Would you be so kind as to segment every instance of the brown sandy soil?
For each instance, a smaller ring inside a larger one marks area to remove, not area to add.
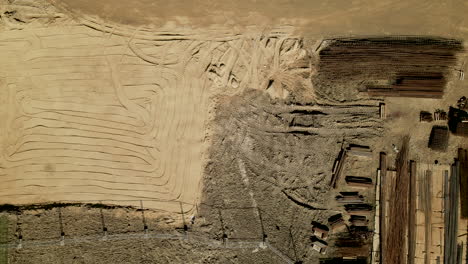
[[[61,239],[62,232],[66,239],[79,239],[89,237],[100,237],[104,236],[104,228],[108,235],[139,233],[143,233],[145,224],[147,228],[147,232],[172,232],[177,228],[181,228],[180,219],[175,219],[170,215],[166,215],[149,210],[142,211],[129,208],[118,208],[110,209],[94,208],[86,206],[68,206],[49,209],[29,209],[18,212],[5,212],[0,215],[8,218],[7,239],[7,243],[18,243],[20,236],[26,244],[30,242],[51,241]]]
[[[311,221],[315,220],[326,224],[328,217],[339,212],[344,212],[344,208],[335,204],[334,197],[337,193],[330,190],[329,183],[330,171],[343,139],[348,142],[373,144],[379,130],[378,111],[377,106],[341,108],[315,105],[316,111],[323,111],[319,114],[294,114],[295,109],[309,109],[313,107],[303,107],[290,103],[285,105],[276,101],[271,107],[266,103],[272,99],[255,91],[240,97],[235,97],[221,106],[215,119],[216,127],[211,160],[207,168],[207,177],[205,181],[205,202],[221,208],[237,208],[244,211],[246,207],[259,206],[261,217],[261,223],[251,220],[247,221],[250,229],[263,230],[271,244],[280,249],[292,259],[313,263],[318,254],[311,250],[309,242]],[[349,166],[354,168],[346,171],[346,175],[354,175],[371,176],[374,171],[367,163],[350,158]],[[374,122],[372,128],[360,128],[368,122]],[[229,226],[226,230],[232,233],[238,232],[235,227]],[[215,213],[207,210],[200,213],[208,215]],[[291,127],[293,117],[297,123]],[[341,191],[353,191],[344,187]],[[342,178],[339,184],[344,185]]]
[[[0,213],[0,217],[7,219],[7,227],[2,236],[6,233],[6,237],[1,237],[3,243],[9,243],[8,255],[9,263],[188,263],[282,263],[281,258],[265,247],[252,247],[245,249],[229,246],[225,249],[221,242],[211,246],[211,240],[205,234],[203,227],[208,221],[198,220],[196,225],[191,225],[187,239],[183,239],[182,227],[176,231],[176,226],[170,224],[175,222],[166,218],[154,218],[154,212],[146,210],[143,213],[130,208],[92,208],[85,206],[70,206],[50,209],[22,210],[18,212]],[[234,214],[226,210],[223,214],[225,226],[233,223],[234,228],[239,222],[234,217],[241,217],[247,219],[242,210],[234,211]],[[60,245],[62,231],[64,236],[64,245]],[[262,241],[254,237],[250,242]],[[22,248],[16,248],[21,239]],[[144,229],[144,223],[149,228],[145,233]],[[102,230],[104,225],[107,231]],[[245,234],[251,235],[248,230]],[[145,239],[144,233],[148,235]]]
[[[389,0],[372,2],[359,0],[355,1],[337,0],[338,1],[280,0],[269,1],[265,0],[243,0],[235,1],[221,0],[215,1],[193,0],[186,1],[178,0],[168,3],[161,1],[140,0],[131,2],[122,0],[115,1],[69,0],[54,0],[58,3],[63,3],[75,10],[125,24],[140,25],[150,23],[161,26],[169,21],[175,21],[187,27],[214,26],[219,25],[232,27],[235,31],[251,25],[268,27],[279,24],[288,24],[297,27],[306,35],[318,36],[349,35],[402,34],[418,35],[423,34],[445,36],[465,36],[468,32],[467,22],[464,14],[468,9],[468,4],[462,0],[444,1],[434,1],[412,0],[407,1]]]

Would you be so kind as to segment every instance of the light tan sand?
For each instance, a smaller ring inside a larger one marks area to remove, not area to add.
[[[331,1],[309,0],[176,0],[169,1],[155,0],[138,0],[134,1],[116,0],[54,0],[54,2],[65,3],[74,9],[88,14],[97,15],[113,21],[138,25],[149,23],[162,25],[169,21],[176,21],[181,25],[197,27],[212,25],[223,25],[233,29],[254,25],[261,27],[282,24],[293,25],[306,35],[320,36],[345,35],[356,34],[361,35],[384,34],[424,34],[446,36],[466,36],[468,29],[467,21],[465,15],[468,10],[468,2],[461,0],[446,1],[428,0],[381,0],[377,1],[355,0],[335,0]]]
[[[127,45],[128,38],[110,35],[78,25],[67,27],[53,27],[42,29],[2,32],[0,38],[3,44],[0,48],[4,58],[1,69],[3,80],[1,95],[5,103],[2,107],[2,171],[5,175],[0,192],[1,202],[15,203],[41,202],[70,200],[115,202],[119,200],[133,200],[137,202],[126,201],[122,204],[140,204],[139,200],[150,200],[155,199],[193,203],[198,196],[200,179],[202,175],[203,147],[209,90],[202,84],[205,80],[191,72],[197,70],[187,61],[195,46],[174,45],[172,52],[184,53],[173,67],[160,68],[139,58]],[[140,52],[165,54],[154,45],[143,45],[133,44]],[[144,201],[146,207],[158,207],[157,202]],[[171,210],[178,210],[180,205],[175,203]]]

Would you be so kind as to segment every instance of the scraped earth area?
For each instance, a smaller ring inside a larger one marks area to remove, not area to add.
[[[148,200],[145,205],[152,208],[160,207],[157,200],[193,202],[197,199],[202,170],[205,126],[208,115],[207,107],[210,88],[202,74],[200,64],[210,61],[196,61],[200,58],[206,59],[209,48],[206,43],[189,41],[173,43],[141,40],[131,35],[135,33],[129,30],[121,36],[65,21],[66,26],[33,27],[15,31],[3,31],[1,35],[2,69],[2,95],[2,152],[1,164],[3,181],[0,200],[5,203],[19,203],[65,201],[105,201],[118,204],[135,205],[133,201]],[[26,6],[20,10],[27,17],[31,7]],[[57,12],[43,15],[56,16]]]

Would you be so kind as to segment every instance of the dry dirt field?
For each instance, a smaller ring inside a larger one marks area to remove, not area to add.
[[[318,52],[325,39],[336,37],[414,35],[446,37],[463,41],[468,39],[467,2],[459,0],[444,1],[400,0],[369,1],[263,0],[216,1],[84,0],[0,0],[0,204],[14,204],[0,208],[0,240],[8,249],[0,248],[0,263],[139,263],[319,263],[319,257],[350,255],[332,247],[340,238],[339,233],[330,234],[330,246],[324,256],[311,248],[312,221],[326,223],[330,216],[342,213],[347,224],[350,218],[344,207],[335,201],[335,195],[356,190],[346,185],[344,176],[364,176],[376,180],[379,152],[384,150],[393,159],[393,144],[400,145],[402,135],[411,134],[409,159],[428,164],[437,159],[444,167],[451,163],[458,147],[468,147],[467,138],[451,137],[448,152],[441,154],[427,149],[427,136],[432,125],[419,122],[419,111],[446,108],[467,92],[465,80],[457,80],[459,70],[466,70],[465,53],[457,54],[457,67],[448,69],[450,76],[443,99],[386,98],[387,120],[380,119],[379,104],[385,101],[380,97],[371,97],[344,83],[336,86],[324,85],[316,78],[320,60]],[[371,146],[370,159],[351,157],[344,166],[345,174],[337,183],[340,187],[334,190],[329,184],[336,158],[345,143]],[[374,203],[374,189],[360,190],[366,203]]]

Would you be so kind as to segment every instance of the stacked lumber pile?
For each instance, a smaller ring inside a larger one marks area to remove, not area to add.
[[[347,148],[347,153],[352,156],[365,157],[369,158],[372,157],[372,151],[369,146],[364,146],[352,144]]]
[[[372,212],[373,208],[373,206],[368,204],[346,204],[345,207],[346,212],[350,215],[365,215],[369,216]]]
[[[442,73],[425,73],[416,72],[412,73],[398,73],[390,85],[382,86],[371,86],[366,88],[369,95],[376,96],[405,97],[435,98],[440,98],[443,96],[446,79]]]
[[[458,158],[460,166],[459,174],[460,182],[460,188],[461,208],[461,217],[467,220],[468,216],[468,149],[464,149],[460,148],[459,150],[458,148]]]
[[[386,107],[385,103],[380,103],[379,106],[379,110],[380,118],[382,119],[386,119]]]
[[[433,117],[432,113],[425,111],[421,111],[420,114],[420,122],[431,122],[433,121]]]
[[[313,221],[312,223],[312,227],[313,235],[311,238],[312,244],[312,248],[318,252],[325,255],[328,245],[329,244],[325,241],[328,237],[329,232],[329,228],[325,225],[323,225],[317,222]]]
[[[340,194],[336,196],[336,201],[339,203],[364,203],[364,197],[363,195],[359,195],[359,192],[340,192]]]
[[[313,235],[318,238],[322,240],[326,240],[328,238],[329,228],[325,225],[323,225],[319,223],[314,221],[313,223],[312,221],[312,227]]]
[[[369,221],[366,216],[356,215],[351,215],[349,222],[353,225],[356,226],[366,226],[368,225]]]
[[[320,259],[320,264],[367,264],[367,258],[365,257],[359,257],[355,256],[357,257],[340,257],[328,258]]]
[[[408,210],[410,204],[408,200],[410,188],[410,180],[408,156],[409,148],[409,136],[404,136],[401,149],[396,158],[396,174],[395,181],[392,181],[390,187],[391,193],[386,194],[389,202],[388,214],[388,222],[385,226],[385,239],[382,250],[382,263],[404,263],[406,260],[406,244],[407,242],[406,231],[409,219]]]
[[[335,233],[338,232],[345,230],[347,227],[344,220],[342,216],[342,214],[337,214],[330,217],[329,216],[328,223],[331,229],[331,231]]]
[[[340,177],[342,172],[347,155],[347,153],[346,149],[342,148],[337,158],[334,163],[334,165],[332,171],[332,176],[330,181],[330,185],[332,188],[336,188],[336,184]]]
[[[345,180],[348,186],[357,187],[369,188],[373,186],[373,184],[372,179],[367,177],[353,176],[346,176]]]

